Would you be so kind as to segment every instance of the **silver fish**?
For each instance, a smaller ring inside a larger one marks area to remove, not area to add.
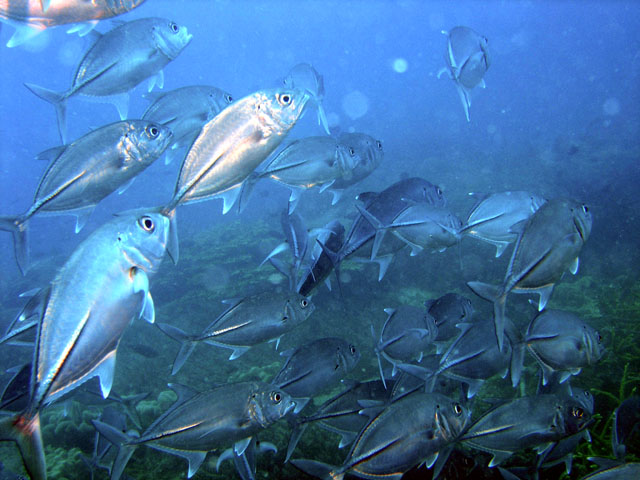
[[[125,23],[102,35],[83,57],[78,66],[71,85],[66,92],[57,92],[29,83],[25,84],[34,94],[53,104],[56,110],[59,130],[63,144],[66,142],[66,105],[69,98],[76,95],[105,98],[108,102],[113,102],[118,110],[121,120],[127,119],[128,105],[128,91],[149,77],[153,77],[149,88],[149,92],[156,83],[162,88],[164,81],[162,70],[170,61],[175,59],[190,42],[192,35],[188,33],[186,28],[172,21],[160,18],[145,18]]]
[[[16,260],[22,272],[26,272],[28,261],[28,249],[27,245],[28,221],[35,213],[62,214],[71,214],[77,216],[76,233],[80,231],[97,204],[111,193],[119,189],[120,194],[128,187],[136,176],[155,161],[169,145],[173,134],[169,129],[153,122],[138,120],[129,120],[111,124],[97,129],[67,145],[51,149],[39,154],[39,159],[50,159],[50,164],[40,180],[32,206],[23,214],[16,217],[0,217],[0,229],[13,232]]]
[[[221,196],[224,201],[223,213],[226,213],[234,203],[241,190],[240,186],[256,167],[274,151],[298,120],[308,99],[308,95],[300,90],[271,89],[258,91],[232,103],[205,125],[193,144],[182,165],[176,185],[173,198],[164,210],[172,211],[179,205]]]
[[[189,147],[197,137],[204,125],[233,101],[231,94],[215,87],[199,85],[179,88],[159,95],[147,94],[155,100],[142,115],[142,119],[149,120],[169,127],[173,133],[172,151],[182,147]],[[164,164],[170,163],[172,158],[167,151]]]
[[[624,459],[627,449],[626,444],[636,437],[640,428],[640,397],[635,395],[624,400],[616,409],[614,413],[614,417],[612,433],[612,449],[615,456],[620,460]]]
[[[448,69],[442,69],[438,74],[438,78],[444,72],[448,72],[450,77],[455,83],[464,108],[467,121],[470,121],[469,110],[471,103],[470,91],[479,84],[484,88],[484,82],[483,78],[491,63],[490,58],[487,39],[468,27],[458,26],[448,31],[441,32],[448,37],[446,61]]]
[[[292,89],[292,88],[303,90],[307,93],[315,104],[318,110],[318,122],[329,136],[330,131],[322,103],[324,96],[324,86],[323,77],[314,68],[310,63],[300,63],[293,67],[286,76],[283,81],[285,87]]]
[[[123,14],[141,5],[146,0],[93,0],[89,3],[85,0],[66,0],[62,1],[40,0],[3,0],[0,4],[0,22],[5,22],[15,27],[16,31],[7,43],[7,47],[14,47],[22,44],[48,28],[66,24],[76,24],[66,32],[69,33],[78,33],[81,37],[87,34],[96,26],[99,21]]]
[[[178,399],[172,407],[160,417],[140,436],[128,435],[106,424],[94,420],[93,423],[98,431],[120,448],[111,473],[111,479],[116,480],[120,478],[129,459],[139,445],[145,445],[154,449],[182,457],[188,460],[189,464],[187,477],[191,478],[199,468],[209,451],[232,444],[236,453],[241,455],[250,444],[252,437],[289,413],[295,405],[287,393],[270,384],[256,381],[226,384],[209,391],[198,393],[184,386],[173,384],[168,385],[178,394]]]
[[[493,302],[495,327],[498,344],[502,348],[506,299],[509,292],[520,293],[539,293],[539,311],[544,308],[552,292],[554,284],[559,281],[566,270],[570,270],[575,275],[578,270],[578,256],[591,231],[592,217],[587,206],[568,199],[554,199],[546,202],[527,220],[513,227],[519,234],[503,284],[498,287],[480,282],[468,282],[467,284],[478,296]]]
[[[107,397],[111,389],[115,367],[116,352],[120,339],[126,328],[134,318],[142,317],[152,323],[155,317],[153,301],[149,289],[149,277],[156,272],[169,245],[170,219],[153,209],[124,213],[95,231],[79,245],[48,287],[37,297],[40,301],[31,305],[31,312],[23,312],[26,316],[39,315],[28,406],[24,412],[15,417],[8,417],[0,420],[0,438],[18,442],[26,469],[33,480],[46,479],[46,470],[40,429],[39,412],[48,404],[95,376],[99,377],[103,397]]]
[[[301,324],[313,313],[315,306],[308,298],[293,292],[279,294],[269,291],[240,299],[224,301],[231,305],[217,318],[199,334],[189,335],[173,325],[161,323],[157,325],[162,331],[182,344],[172,367],[172,376],[178,372],[198,343],[203,342],[211,345],[232,349],[230,360],[236,359],[251,347],[269,341],[275,341],[279,343],[281,336]]]
[[[453,293],[448,293],[436,299],[425,301],[424,304],[428,312],[435,320],[438,329],[438,333],[435,341],[441,344],[460,334],[460,330],[456,325],[463,322],[469,324],[472,320],[474,310],[470,300],[463,296]],[[438,353],[441,353],[440,348],[438,348]]]
[[[526,220],[534,214],[546,200],[540,196],[524,191],[507,191],[482,197],[471,210],[461,233],[471,236],[492,244],[496,246],[496,257],[500,257],[508,245],[517,239],[517,233],[512,231],[511,227]]]
[[[302,470],[317,477],[341,480],[348,474],[367,479],[380,478],[399,480],[406,471],[423,463],[429,468],[435,464],[439,454],[455,441],[466,426],[470,416],[470,411],[460,404],[440,394],[430,393],[416,393],[400,398],[386,407],[374,407],[363,410],[364,415],[368,413],[371,419],[359,435],[347,458],[340,468],[312,460],[294,459],[291,463]]]
[[[546,385],[554,373],[560,373],[558,382],[562,383],[572,375],[577,375],[583,367],[594,365],[599,360],[603,353],[602,338],[598,332],[572,313],[558,310],[545,310],[537,315],[530,323],[524,336],[524,341],[529,351],[534,357],[542,369],[543,375],[543,385]]]
[[[337,203],[342,190],[359,182],[371,174],[381,163],[384,157],[384,151],[382,142],[364,133],[355,132],[353,133],[343,133],[338,138],[338,143],[348,149],[349,155],[353,158],[350,162],[351,167],[348,173],[337,179],[331,186],[331,190],[334,194],[332,204]]]

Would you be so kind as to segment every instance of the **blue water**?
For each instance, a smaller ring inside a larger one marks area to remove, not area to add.
[[[187,27],[194,40],[165,70],[165,90],[193,84],[211,84],[241,97],[260,89],[280,85],[282,78],[296,63],[309,62],[324,76],[325,92],[324,106],[331,124],[341,131],[363,131],[384,142],[385,157],[381,167],[332,207],[329,194],[306,192],[298,208],[310,227],[318,227],[335,216],[348,225],[355,212],[352,198],[359,192],[384,189],[402,176],[421,176],[443,187],[452,208],[463,220],[472,203],[466,193],[526,189],[548,197],[569,196],[592,206],[594,229],[581,257],[581,276],[589,275],[596,286],[632,290],[638,281],[640,223],[638,193],[640,180],[640,4],[634,1],[456,2],[357,0],[349,1],[269,1],[149,0],[121,20],[153,16],[169,18]],[[22,86],[27,82],[62,91],[68,87],[77,63],[92,41],[65,33],[65,26],[47,30],[26,45],[10,49],[4,46],[14,29],[4,24],[0,36],[0,216],[26,212],[46,165],[33,159],[36,154],[59,144],[54,109]],[[178,165],[157,162],[144,172],[124,195],[112,195],[99,204],[83,231],[74,235],[75,217],[37,216],[30,222],[32,269],[22,278],[14,262],[11,235],[0,231],[0,326],[9,322],[23,304],[20,293],[45,284],[82,239],[120,210],[168,203],[173,191]],[[268,273],[250,271],[278,241],[279,216],[289,193],[284,187],[265,182],[259,186],[245,213],[222,216],[218,199],[179,209],[179,231],[186,258],[185,272],[204,244],[200,233],[212,231],[227,255],[242,257],[225,275],[255,278],[255,289]],[[439,295],[450,289],[464,289],[464,280],[500,278],[506,263],[493,259],[493,249],[465,239],[460,253],[399,259],[383,282],[377,284],[374,269],[354,272],[348,288],[355,298],[385,295],[385,301],[393,301],[392,291],[415,286]],[[446,75],[438,80],[437,73],[445,64],[446,37],[440,33],[457,25],[469,26],[488,38],[493,61],[485,77],[486,89],[476,88],[472,92],[471,121],[467,122],[453,82]],[[75,139],[93,128],[118,120],[114,106],[72,98],[68,106],[68,139]],[[129,358],[162,372],[153,381],[158,388],[169,380],[167,366],[175,354],[170,340],[157,336],[171,346],[161,359]],[[157,281],[165,287],[155,303],[160,307],[180,299],[170,297],[177,273],[167,261]],[[293,129],[288,140],[323,133],[312,110]],[[129,117],[141,116],[147,106],[145,81],[131,92]],[[345,330],[331,333],[360,334],[364,344],[369,341],[369,326],[335,322],[335,318],[327,323]],[[314,317],[318,322],[323,308],[339,316],[338,297],[323,292]],[[267,360],[254,356],[243,365],[279,362],[271,349]],[[271,241],[261,241],[252,224],[273,233]],[[243,296],[231,283],[219,288],[228,296]],[[225,228],[233,229],[236,244],[226,245]],[[204,375],[214,381],[227,381],[212,370]],[[209,308],[212,316],[220,312],[217,296]],[[28,358],[26,352],[11,350],[11,359]],[[176,476],[186,468],[183,460],[175,460]],[[104,33],[113,25],[107,20],[96,28]],[[190,304],[183,311],[198,311],[203,305]],[[358,105],[347,104],[354,95],[363,101]],[[406,61],[406,71],[393,65]],[[245,260],[248,251],[256,263]]]

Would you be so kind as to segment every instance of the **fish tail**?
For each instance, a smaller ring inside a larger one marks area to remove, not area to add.
[[[17,264],[23,275],[26,274],[28,267],[29,260],[28,237],[27,219],[23,215],[18,217],[0,217],[0,230],[11,232],[13,237],[14,245],[14,253]]]
[[[246,207],[256,184],[261,178],[260,173],[254,171],[247,177],[240,187],[241,190],[238,196],[238,213],[242,213]]]
[[[183,331],[176,327],[165,323],[158,323],[157,325],[163,333],[164,333],[175,340],[181,343],[181,347],[174,361],[172,368],[172,375],[177,374],[195,348],[196,342],[188,335]]]
[[[118,480],[120,479],[129,460],[138,446],[130,442],[136,438],[119,430],[110,425],[97,420],[91,420],[97,431],[118,448],[117,454],[112,466],[110,480]]]
[[[32,93],[50,103],[54,106],[56,112],[58,127],[61,138],[63,144],[66,144],[66,104],[67,96],[63,93],[57,92],[35,85],[36,84],[25,83],[25,85]]]
[[[13,417],[6,417],[0,420],[0,441],[14,441],[17,445],[23,460],[24,466],[29,475],[32,480],[46,480],[46,465],[41,433],[39,416],[36,412],[36,415],[30,418],[20,415]]]
[[[468,282],[467,285],[475,294],[486,300],[493,302],[494,308],[494,316],[495,332],[499,348],[502,352],[504,340],[505,313],[506,299],[507,294],[501,286],[492,285],[480,282]]]

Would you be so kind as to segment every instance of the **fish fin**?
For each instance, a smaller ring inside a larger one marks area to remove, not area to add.
[[[323,128],[327,135],[331,135],[331,134],[325,112],[323,106],[320,102],[317,102],[317,110],[318,122]]]
[[[20,45],[28,41],[36,36],[44,30],[42,28],[34,27],[18,23],[11,22],[11,26],[15,27],[15,31],[9,40],[6,45],[9,49]]]
[[[99,22],[98,20],[91,20],[89,21],[77,23],[72,26],[68,29],[66,31],[67,34],[77,33],[79,37],[83,37],[87,35],[94,30],[94,29]]]
[[[456,87],[462,104],[464,109],[467,122],[470,122],[470,118],[469,111],[471,105],[470,94],[463,86],[456,81]]]
[[[335,183],[335,179],[321,185],[319,191],[321,193],[322,193],[328,189]]]
[[[152,323],[155,316],[153,301],[149,293],[149,280],[147,274],[142,269],[134,268],[133,271],[133,289],[134,293],[143,292],[143,300],[139,316],[140,319],[147,309],[147,302],[151,299],[150,311],[145,314],[149,317],[145,319],[151,319],[150,323]]]
[[[146,294],[146,298],[144,302],[141,314],[141,318],[142,318],[149,323],[152,324],[155,322],[155,308],[153,299],[149,290]]]
[[[304,409],[305,406],[309,403],[310,399],[311,398],[295,398],[295,402],[294,413],[297,414]]]
[[[378,251],[386,233],[386,229],[384,225],[374,216],[366,210],[362,205],[356,204],[356,207],[360,213],[373,227],[376,231],[371,253],[370,259],[373,260],[376,258]]]
[[[33,93],[37,96],[53,105],[56,112],[58,129],[63,144],[66,144],[66,101],[67,97],[64,93],[58,92],[41,87],[34,84],[27,83],[23,84]]]
[[[553,285],[552,285],[545,287],[538,290],[537,293],[538,293],[540,298],[539,297],[538,311],[542,311],[545,307],[549,300],[553,291]]]
[[[21,415],[14,417],[5,417],[0,420],[0,440],[5,440],[14,441],[18,447],[25,467],[31,479],[36,480],[46,480],[46,465],[44,451],[41,434],[39,414],[37,414],[33,417],[28,419]]]
[[[0,230],[11,232],[14,244],[14,254],[16,262],[22,274],[25,275],[29,267],[28,229],[27,220],[22,217],[0,217]]]
[[[488,465],[490,468],[496,466],[500,464],[507,459],[512,455],[512,452],[493,451],[493,457]]]
[[[446,73],[450,79],[453,79],[450,69],[446,67],[441,67],[437,73],[437,78],[440,79],[442,75]]]
[[[288,445],[285,460],[285,464],[289,461],[301,437],[304,433],[309,424],[307,423],[300,424],[296,423],[292,430]]]
[[[245,353],[249,350],[249,347],[232,347],[233,351],[231,355],[229,356],[228,360],[234,360],[236,359]]]
[[[466,379],[462,381],[468,385],[468,387],[466,397],[467,399],[471,399],[475,396],[482,386],[484,382],[483,380],[475,379]]]
[[[229,448],[228,448],[217,458],[216,465],[216,472],[218,472],[221,465],[224,461],[229,460],[233,461],[234,460],[234,456],[233,449]]]
[[[134,177],[121,186],[119,188],[116,192],[120,195],[124,193],[134,182],[136,177]]]
[[[575,275],[578,273],[579,265],[579,257],[576,257],[575,259],[570,266],[569,269],[572,274]]]
[[[173,375],[177,374],[193,351],[197,342],[193,341],[193,338],[177,327],[164,323],[158,323],[157,325],[160,330],[168,336],[181,343],[181,347],[177,354],[173,364],[171,374]]]
[[[387,271],[389,266],[394,258],[394,254],[389,254],[377,258],[372,261],[376,262],[379,266],[379,270],[378,281],[381,281]]]
[[[297,188],[291,188],[290,194],[288,202],[288,214],[291,215],[294,211],[298,204],[303,191],[303,189]]]
[[[477,295],[486,300],[493,302],[494,306],[494,320],[496,337],[500,351],[502,352],[504,335],[505,315],[506,293],[502,287],[475,281],[473,282],[467,282],[467,286]]]
[[[453,446],[449,445],[449,446],[442,448],[439,450],[437,458],[432,466],[433,466],[433,474],[432,478],[435,479],[439,478],[439,476],[450,455],[453,450]]]
[[[252,172],[245,180],[242,184],[241,184],[237,202],[238,204],[238,213],[243,212],[247,205],[249,201],[250,196],[253,191],[256,184],[260,179],[260,175],[256,172]]]
[[[157,450],[181,457],[188,461],[188,467],[187,478],[193,477],[204,461],[208,452],[204,451],[195,451],[181,450],[173,448],[161,446],[157,444],[150,444],[149,446]]]
[[[510,363],[510,376],[513,389],[518,386],[521,377],[524,361],[525,348],[525,344],[522,342],[514,344],[512,343],[512,353]]]
[[[265,264],[266,262],[276,255],[288,249],[290,247],[289,246],[286,242],[282,242],[271,251],[263,261],[259,264],[258,268]]]
[[[169,218],[170,222],[170,226],[168,235],[167,246],[167,253],[175,266],[178,262],[179,258],[179,243],[177,225],[177,215],[175,209],[167,212],[161,209],[162,213]]]
[[[316,460],[298,459],[294,459],[290,461],[295,467],[312,476],[326,480],[343,480],[345,473],[338,471],[338,467],[333,466]]]
[[[328,191],[332,194],[332,198],[331,205],[334,205],[338,203],[338,202],[341,198],[343,193],[343,190],[331,189]]]
[[[75,233],[77,234],[83,229],[95,208],[95,204],[91,206],[87,207],[81,209],[75,210],[71,213],[76,216],[76,220]]]
[[[355,196],[356,200],[363,202],[365,208],[380,195],[379,194],[378,192],[363,192]]]
[[[109,97],[110,103],[114,105],[118,112],[121,121],[127,119],[128,114],[129,98],[129,93],[121,93],[123,94],[114,95]]]
[[[233,448],[235,455],[240,456],[244,454],[248,446],[250,445],[252,438],[251,436],[248,437],[243,439],[236,442],[235,443]]]
[[[169,410],[173,409],[173,408],[182,404],[193,397],[199,393],[196,390],[188,386],[177,383],[168,383],[167,386],[176,394],[178,398],[174,403]],[[151,429],[151,427],[148,428]]]
[[[496,247],[496,251],[495,258],[499,258],[504,252],[508,246],[509,246],[510,242],[493,242]]]
[[[352,444],[357,436],[355,433],[349,432],[342,432],[340,433],[341,437],[340,442],[338,446],[341,449],[347,446]]]
[[[440,452],[435,452],[427,457],[423,462],[427,469],[430,469],[435,463],[438,457],[439,453]]]
[[[148,92],[151,92],[154,88],[157,85],[160,90],[164,87],[164,75],[163,70],[160,70],[159,72],[151,77],[148,82]]]
[[[116,349],[114,349],[106,355],[94,371],[94,375],[99,377],[101,393],[103,398],[107,398],[108,397],[113,384],[114,373],[115,371]]]
[[[39,161],[46,161],[50,162],[54,161],[58,158],[65,152],[69,145],[63,145],[55,147],[43,151],[39,153],[34,158]]]
[[[242,190],[241,185],[224,192],[216,196],[223,200],[223,209],[222,211],[223,215],[229,212],[229,211],[233,206],[236,202],[239,197]]]
[[[484,89],[486,88],[486,84],[484,79],[483,77],[480,81],[479,85],[481,89],[482,88]]]

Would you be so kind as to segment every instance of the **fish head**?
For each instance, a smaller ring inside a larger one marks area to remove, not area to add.
[[[605,350],[602,341],[602,336],[594,329],[588,325],[584,324],[583,329],[582,348],[584,348],[588,366],[592,365],[598,362],[598,361],[602,356]]]
[[[324,84],[322,75],[320,75],[310,63],[300,63],[293,67],[284,78],[283,83],[284,86],[289,89],[300,89],[306,91],[310,96],[314,98],[316,102],[321,101],[324,95]]]
[[[158,158],[170,144],[173,138],[172,130],[168,127],[157,123],[139,120],[141,121],[130,121],[127,131],[123,134],[123,147],[132,150],[136,149],[137,155],[130,155],[141,163],[150,164]]]
[[[250,99],[257,119],[261,125],[269,134],[276,135],[285,135],[295,124],[301,116],[306,105],[310,97],[308,93],[300,89],[284,89],[272,89],[260,91],[253,94]]]
[[[592,417],[591,413],[578,401],[572,397],[565,402],[562,418],[564,425],[564,431],[567,436],[575,434],[583,430],[591,423]]]
[[[455,441],[466,428],[471,416],[471,410],[460,403],[443,396],[436,400],[434,422],[437,432],[436,437],[440,438],[446,442],[450,442]]]
[[[592,226],[592,216],[589,207],[585,204],[574,203],[570,206],[576,231],[580,236],[583,243],[586,242],[590,234]]]
[[[160,208],[151,208],[149,209],[137,209],[117,214],[114,223],[114,240],[131,266],[142,269],[148,274],[156,272],[166,252],[170,237],[171,218],[160,212]]]
[[[194,35],[188,33],[187,28],[176,23],[170,20],[159,19],[152,28],[152,34],[157,49],[171,60],[175,59],[190,42]]]
[[[349,372],[356,366],[360,359],[361,355],[360,351],[352,344],[348,344],[346,343],[337,347],[336,356],[337,356],[336,369],[341,367],[345,374]]]
[[[295,409],[296,403],[290,395],[276,386],[265,383],[251,393],[248,404],[248,413],[250,418],[264,428],[284,417]]]
[[[370,172],[379,166],[384,156],[384,152],[382,142],[366,134],[360,133],[347,133],[341,135],[338,139],[338,144],[346,149],[349,154],[350,159],[348,163],[351,170],[357,167],[363,170]]]
[[[586,390],[575,386],[571,386],[571,397],[577,401],[591,416],[595,410],[595,404],[594,397],[589,390]]]
[[[293,292],[290,298],[286,300],[283,318],[283,322],[293,322],[293,324],[297,324],[306,320],[311,314],[315,310],[315,306],[309,297],[306,297],[298,293]]]

